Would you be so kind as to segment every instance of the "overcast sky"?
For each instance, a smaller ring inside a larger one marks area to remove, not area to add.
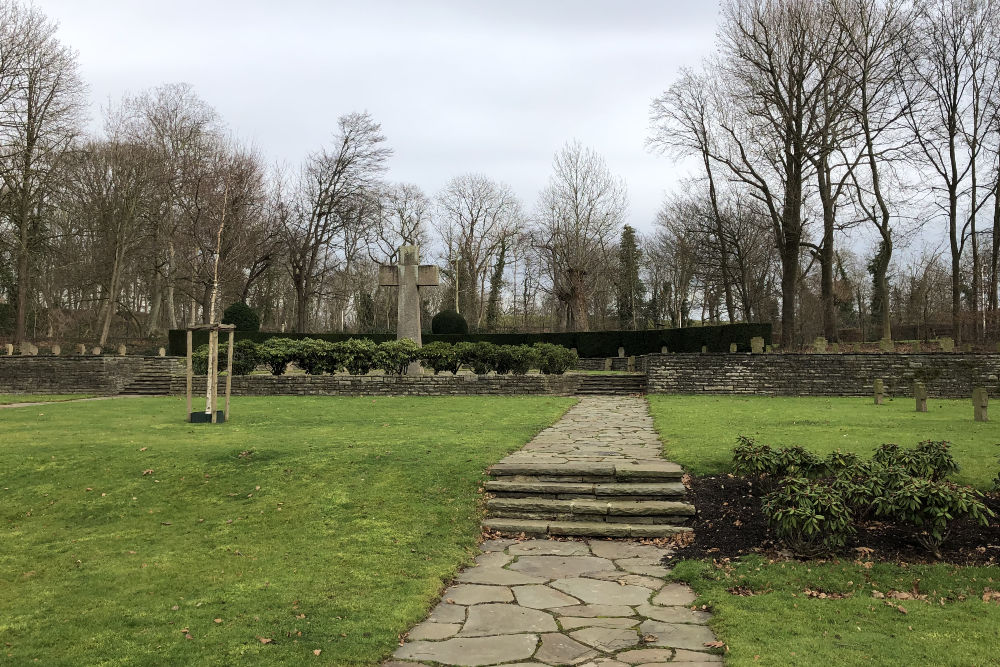
[[[711,51],[719,4],[714,0],[551,0],[445,1],[171,0],[156,2],[129,0],[36,0],[36,5],[61,24],[61,38],[78,51],[83,75],[89,85],[95,120],[106,101],[168,82],[187,82],[225,118],[235,135],[258,146],[270,160],[292,165],[329,140],[338,115],[366,109],[381,123],[393,151],[389,179],[416,183],[431,196],[451,177],[477,171],[510,184],[530,208],[547,180],[554,152],[574,137],[605,156],[611,170],[627,179],[631,203],[629,221],[640,229],[649,229],[663,196],[687,170],[645,150],[650,100],[668,86],[680,66],[695,65]]]

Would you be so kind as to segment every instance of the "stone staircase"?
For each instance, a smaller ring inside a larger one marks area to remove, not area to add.
[[[646,374],[628,373],[615,373],[611,374],[595,375],[587,374],[581,375],[581,380],[576,391],[576,395],[603,395],[626,396],[646,393],[647,379]]]
[[[145,359],[143,365],[135,375],[125,383],[119,394],[126,395],[163,396],[169,395],[171,387],[171,373],[178,364],[176,360],[169,358],[162,358],[150,357]]]
[[[538,534],[617,537],[662,537],[689,530],[684,524],[695,512],[695,508],[684,500],[686,490],[680,479],[683,471],[675,463],[661,462],[606,463],[602,462],[535,464],[499,463],[489,470],[496,479],[486,482],[485,489],[491,496],[487,501],[487,517],[484,528],[506,534]]]

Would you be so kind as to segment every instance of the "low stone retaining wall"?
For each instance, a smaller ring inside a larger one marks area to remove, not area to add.
[[[905,354],[693,354],[647,355],[638,366],[648,373],[648,393],[693,394],[699,393],[819,396],[859,396],[872,394],[874,380],[882,379],[888,395],[911,396],[914,379],[924,382],[931,397],[969,398],[974,386],[985,386],[991,396],[1000,396],[1000,354],[953,354],[943,353]]]
[[[598,371],[605,370],[624,371],[628,370],[628,357],[612,357],[608,358],[582,358],[577,361],[576,370],[583,370]],[[611,368],[607,369],[607,362],[610,358],[611,364]]]
[[[176,358],[133,356],[17,356],[0,356],[0,393],[27,393],[50,394],[75,393],[117,394],[143,370],[151,370],[169,373],[180,366]]]
[[[280,396],[313,395],[348,396],[369,395],[406,395],[429,396],[470,395],[549,395],[566,396],[574,394],[582,377],[575,375],[482,375],[458,375],[395,376],[383,375],[358,376],[340,375],[291,375],[275,376],[267,375],[233,376],[232,391],[233,396]],[[171,377],[171,394],[183,395],[186,391],[186,379],[182,374]],[[205,377],[194,377],[193,392],[197,395],[205,394]],[[224,391],[224,377],[219,382],[219,391]]]

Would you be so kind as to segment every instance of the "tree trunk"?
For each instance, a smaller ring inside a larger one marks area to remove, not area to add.
[[[729,257],[728,244],[725,234],[721,216],[718,205],[716,189],[708,151],[703,149],[702,155],[709,183],[710,200],[715,220],[716,234],[718,238],[720,257],[720,269],[724,290],[726,310],[730,322],[735,322],[735,314],[728,262]],[[749,316],[745,313],[745,319],[749,320]]]
[[[109,283],[102,316],[101,330],[98,345],[102,347],[106,345],[111,323],[115,312],[115,305],[117,301],[117,295],[120,278],[121,254],[120,246],[116,246]]]
[[[951,256],[952,300],[952,314],[953,336],[956,343],[962,342],[961,301],[961,256],[957,226],[957,198],[956,185],[952,184],[949,187],[949,236]]]

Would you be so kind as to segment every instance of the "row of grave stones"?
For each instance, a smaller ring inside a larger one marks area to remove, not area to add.
[[[33,344],[28,342],[23,342],[18,347],[19,354],[23,356],[37,356],[39,352],[39,348]],[[62,351],[60,344],[55,344],[50,347],[49,353],[53,356],[60,356]],[[3,347],[5,355],[12,356],[15,354],[15,345],[8,343]],[[83,344],[77,344],[75,351],[76,355],[82,356],[87,354],[87,347]],[[126,356],[127,352],[127,348],[123,343],[117,347],[117,354],[120,356]],[[96,356],[100,355],[104,352],[100,346],[95,346],[90,349],[90,354]],[[160,347],[158,351],[158,356],[162,357],[166,357],[166,348]]]
[[[825,337],[817,337],[813,344],[813,350],[817,353],[825,353],[829,351],[836,354],[842,351],[840,344],[835,342],[830,345]],[[950,336],[937,339],[940,352],[950,353],[955,351],[955,342]],[[894,340],[888,338],[884,338],[879,341],[879,349],[883,352],[893,352],[895,348]],[[924,351],[920,341],[914,341],[910,344],[911,352],[920,353]],[[846,343],[844,351],[861,351],[861,343],[852,344]],[[965,343],[962,347],[963,352],[972,352],[972,343]],[[997,352],[1000,353],[1000,342],[997,342]]]
[[[981,422],[988,422],[988,393],[985,387],[975,387],[972,392],[972,399],[974,411],[974,421]],[[916,412],[927,412],[928,392],[925,383],[916,380],[913,384],[913,393]],[[884,380],[876,379],[873,384],[874,404],[883,405],[885,394]]]

